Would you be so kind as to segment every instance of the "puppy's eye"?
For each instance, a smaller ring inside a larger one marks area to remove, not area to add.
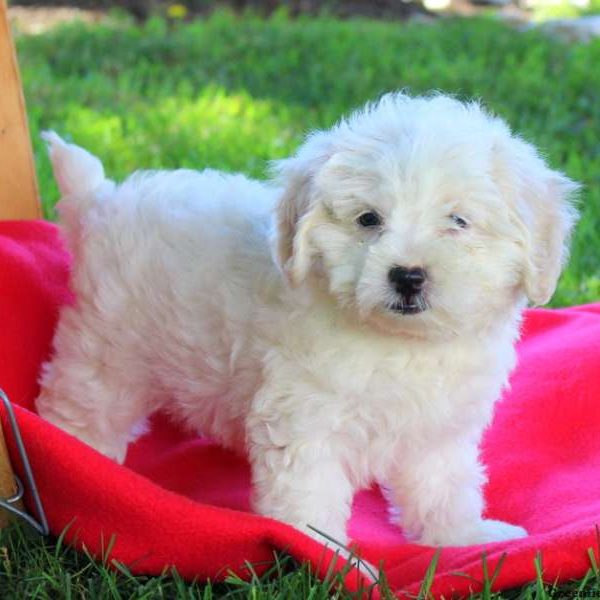
[[[459,228],[464,229],[468,228],[469,224],[466,219],[454,213],[449,215],[449,217],[452,221],[455,226]]]
[[[357,222],[361,227],[368,228],[372,228],[380,226],[382,223],[382,219],[380,215],[374,211],[369,211],[362,214],[357,218]]]

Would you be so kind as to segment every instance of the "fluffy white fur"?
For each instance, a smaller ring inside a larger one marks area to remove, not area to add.
[[[465,104],[441,95],[418,99],[391,93],[328,130],[310,135],[295,156],[278,163],[276,185],[266,185],[239,175],[184,170],[136,173],[119,186],[106,178],[100,161],[83,150],[47,133],[54,171],[63,196],[59,206],[63,228],[74,257],[72,281],[77,303],[63,309],[54,341],[54,358],[44,366],[38,411],[45,418],[121,463],[138,423],[158,408],[232,449],[247,453],[252,464],[254,509],[314,535],[313,526],[344,543],[353,493],[375,481],[384,483],[405,533],[424,544],[459,546],[525,536],[523,527],[482,518],[484,471],[478,459],[478,444],[514,362],[521,310],[527,302],[546,303],[554,291],[576,214],[569,200],[577,186],[560,173],[550,170],[535,150],[477,104]],[[417,314],[403,314],[387,273],[395,266],[424,268],[427,278]],[[356,218],[375,210],[383,221],[377,227],[361,227]]]

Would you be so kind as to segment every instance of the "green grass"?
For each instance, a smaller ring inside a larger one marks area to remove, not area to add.
[[[465,98],[478,97],[544,151],[552,165],[585,184],[581,200],[582,217],[573,244],[572,259],[553,302],[556,306],[597,300],[600,295],[600,253],[597,245],[600,215],[600,42],[570,46],[551,41],[535,32],[519,33],[492,21],[448,20],[431,25],[302,19],[292,22],[281,14],[268,21],[219,13],[208,21],[172,27],[157,19],[139,27],[121,19],[107,26],[72,26],[34,37],[19,37],[18,46],[45,211],[52,218],[57,194],[39,132],[50,127],[101,155],[111,176],[119,178],[138,168],[187,166],[197,168],[212,167],[264,177],[268,160],[288,155],[311,128],[329,126],[344,113],[387,90],[403,88],[416,93],[437,89]],[[123,568],[112,570],[53,541],[25,540],[20,529],[0,537],[0,598],[209,598],[223,595],[254,598],[325,597],[336,589],[335,581],[317,582],[307,569],[281,558],[270,578],[249,583],[232,580],[220,586],[186,585],[176,576],[134,578]],[[578,585],[584,587],[583,598],[600,593],[598,571],[592,568],[584,581],[561,588],[561,596],[574,597]],[[550,588],[539,581],[506,597],[546,598]]]
[[[209,600],[216,598],[263,600],[298,599],[323,600],[330,598],[341,600],[369,598],[372,588],[366,588],[363,593],[352,594],[344,590],[341,575],[330,574],[322,580],[317,579],[307,565],[299,565],[288,556],[274,556],[273,565],[259,577],[251,566],[252,575],[247,581],[231,574],[221,583],[186,582],[173,570],[156,577],[133,575],[124,565],[107,559],[110,549],[110,542],[104,557],[94,558],[87,551],[78,552],[63,544],[62,538],[55,540],[42,538],[21,526],[13,526],[0,532],[0,599],[5,600],[159,600]],[[589,600],[600,597],[600,571],[598,567],[598,548],[589,548],[590,568],[582,580],[559,585],[546,581],[543,574],[543,558],[539,555],[533,560],[537,579],[525,587],[498,593],[491,592],[492,583],[502,568],[502,559],[493,572],[488,571],[486,559],[482,556],[482,571],[485,575],[483,591],[470,597],[474,600],[564,600],[568,599]],[[426,573],[416,600],[428,600],[437,565],[437,553]],[[382,600],[390,600],[394,597],[384,577],[378,583]]]
[[[64,545],[62,539],[46,540],[20,527],[12,526],[8,531],[0,531],[0,599],[5,600],[35,599],[40,600],[69,600],[74,599],[97,600],[135,600],[166,599],[181,600],[223,598],[239,599],[246,598],[309,598],[313,600],[325,600],[331,596],[350,600],[353,596],[343,590],[340,575],[331,574],[323,580],[317,579],[307,565],[296,564],[289,556],[274,556],[274,565],[259,577],[251,566],[252,575],[247,582],[234,575],[228,576],[224,582],[210,585],[203,582],[185,582],[174,570],[157,577],[135,576],[122,564],[102,558],[95,561],[87,551],[77,552]],[[384,597],[392,597],[388,591],[384,591]],[[110,547],[108,543],[106,553],[108,557]]]
[[[579,6],[570,0],[556,0],[552,2],[539,2],[533,6],[533,19],[540,22],[552,19],[556,19],[577,18],[596,15],[600,14],[600,0],[590,0],[587,6]]]
[[[573,244],[572,259],[554,299],[554,306],[592,301],[600,297],[600,254],[596,248],[600,214],[600,39],[587,45],[562,45],[535,32],[519,33],[489,20],[445,21],[434,25],[369,22],[365,20],[342,22],[326,19],[290,21],[281,16],[266,22],[254,17],[236,18],[221,12],[208,21],[171,28],[156,19],[139,28],[121,21],[112,26],[72,27],[35,37],[19,39],[20,58],[39,169],[41,188],[48,216],[57,195],[39,136],[39,130],[52,127],[101,155],[111,175],[121,178],[135,168],[187,166],[240,170],[257,177],[265,176],[267,160],[289,155],[309,129],[329,126],[342,114],[385,91],[404,88],[417,93],[437,89],[464,97],[479,97],[546,153],[551,164],[583,183],[582,218]]]

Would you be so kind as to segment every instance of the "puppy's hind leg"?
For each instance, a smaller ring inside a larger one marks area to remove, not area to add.
[[[36,408],[41,417],[93,447],[98,451],[120,463],[124,462],[128,444],[139,435],[139,425],[155,408],[148,390],[133,377],[125,373],[125,369],[115,369],[97,362],[71,348],[67,352],[58,354],[52,361],[44,365],[41,382],[42,390],[36,401]]]
[[[41,417],[84,442],[108,457],[120,463],[124,462],[128,444],[137,437],[138,427],[148,413],[138,390],[134,390],[128,385],[122,385],[84,369],[79,364],[75,368],[66,361],[60,359],[46,366],[42,390],[36,402],[37,411]]]

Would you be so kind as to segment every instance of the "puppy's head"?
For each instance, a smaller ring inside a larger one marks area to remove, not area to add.
[[[448,97],[411,98],[402,94],[390,94],[327,131],[311,135],[294,157],[277,163],[278,173],[283,190],[278,210],[277,258],[292,286],[308,283],[324,286],[340,305],[355,312],[356,317],[390,331],[419,335],[453,335],[485,328],[522,306],[527,298],[536,305],[546,303],[553,294],[565,258],[568,238],[576,217],[570,201],[578,186],[560,173],[550,169],[532,146],[512,134],[504,122],[488,114],[476,103],[464,104]]]

